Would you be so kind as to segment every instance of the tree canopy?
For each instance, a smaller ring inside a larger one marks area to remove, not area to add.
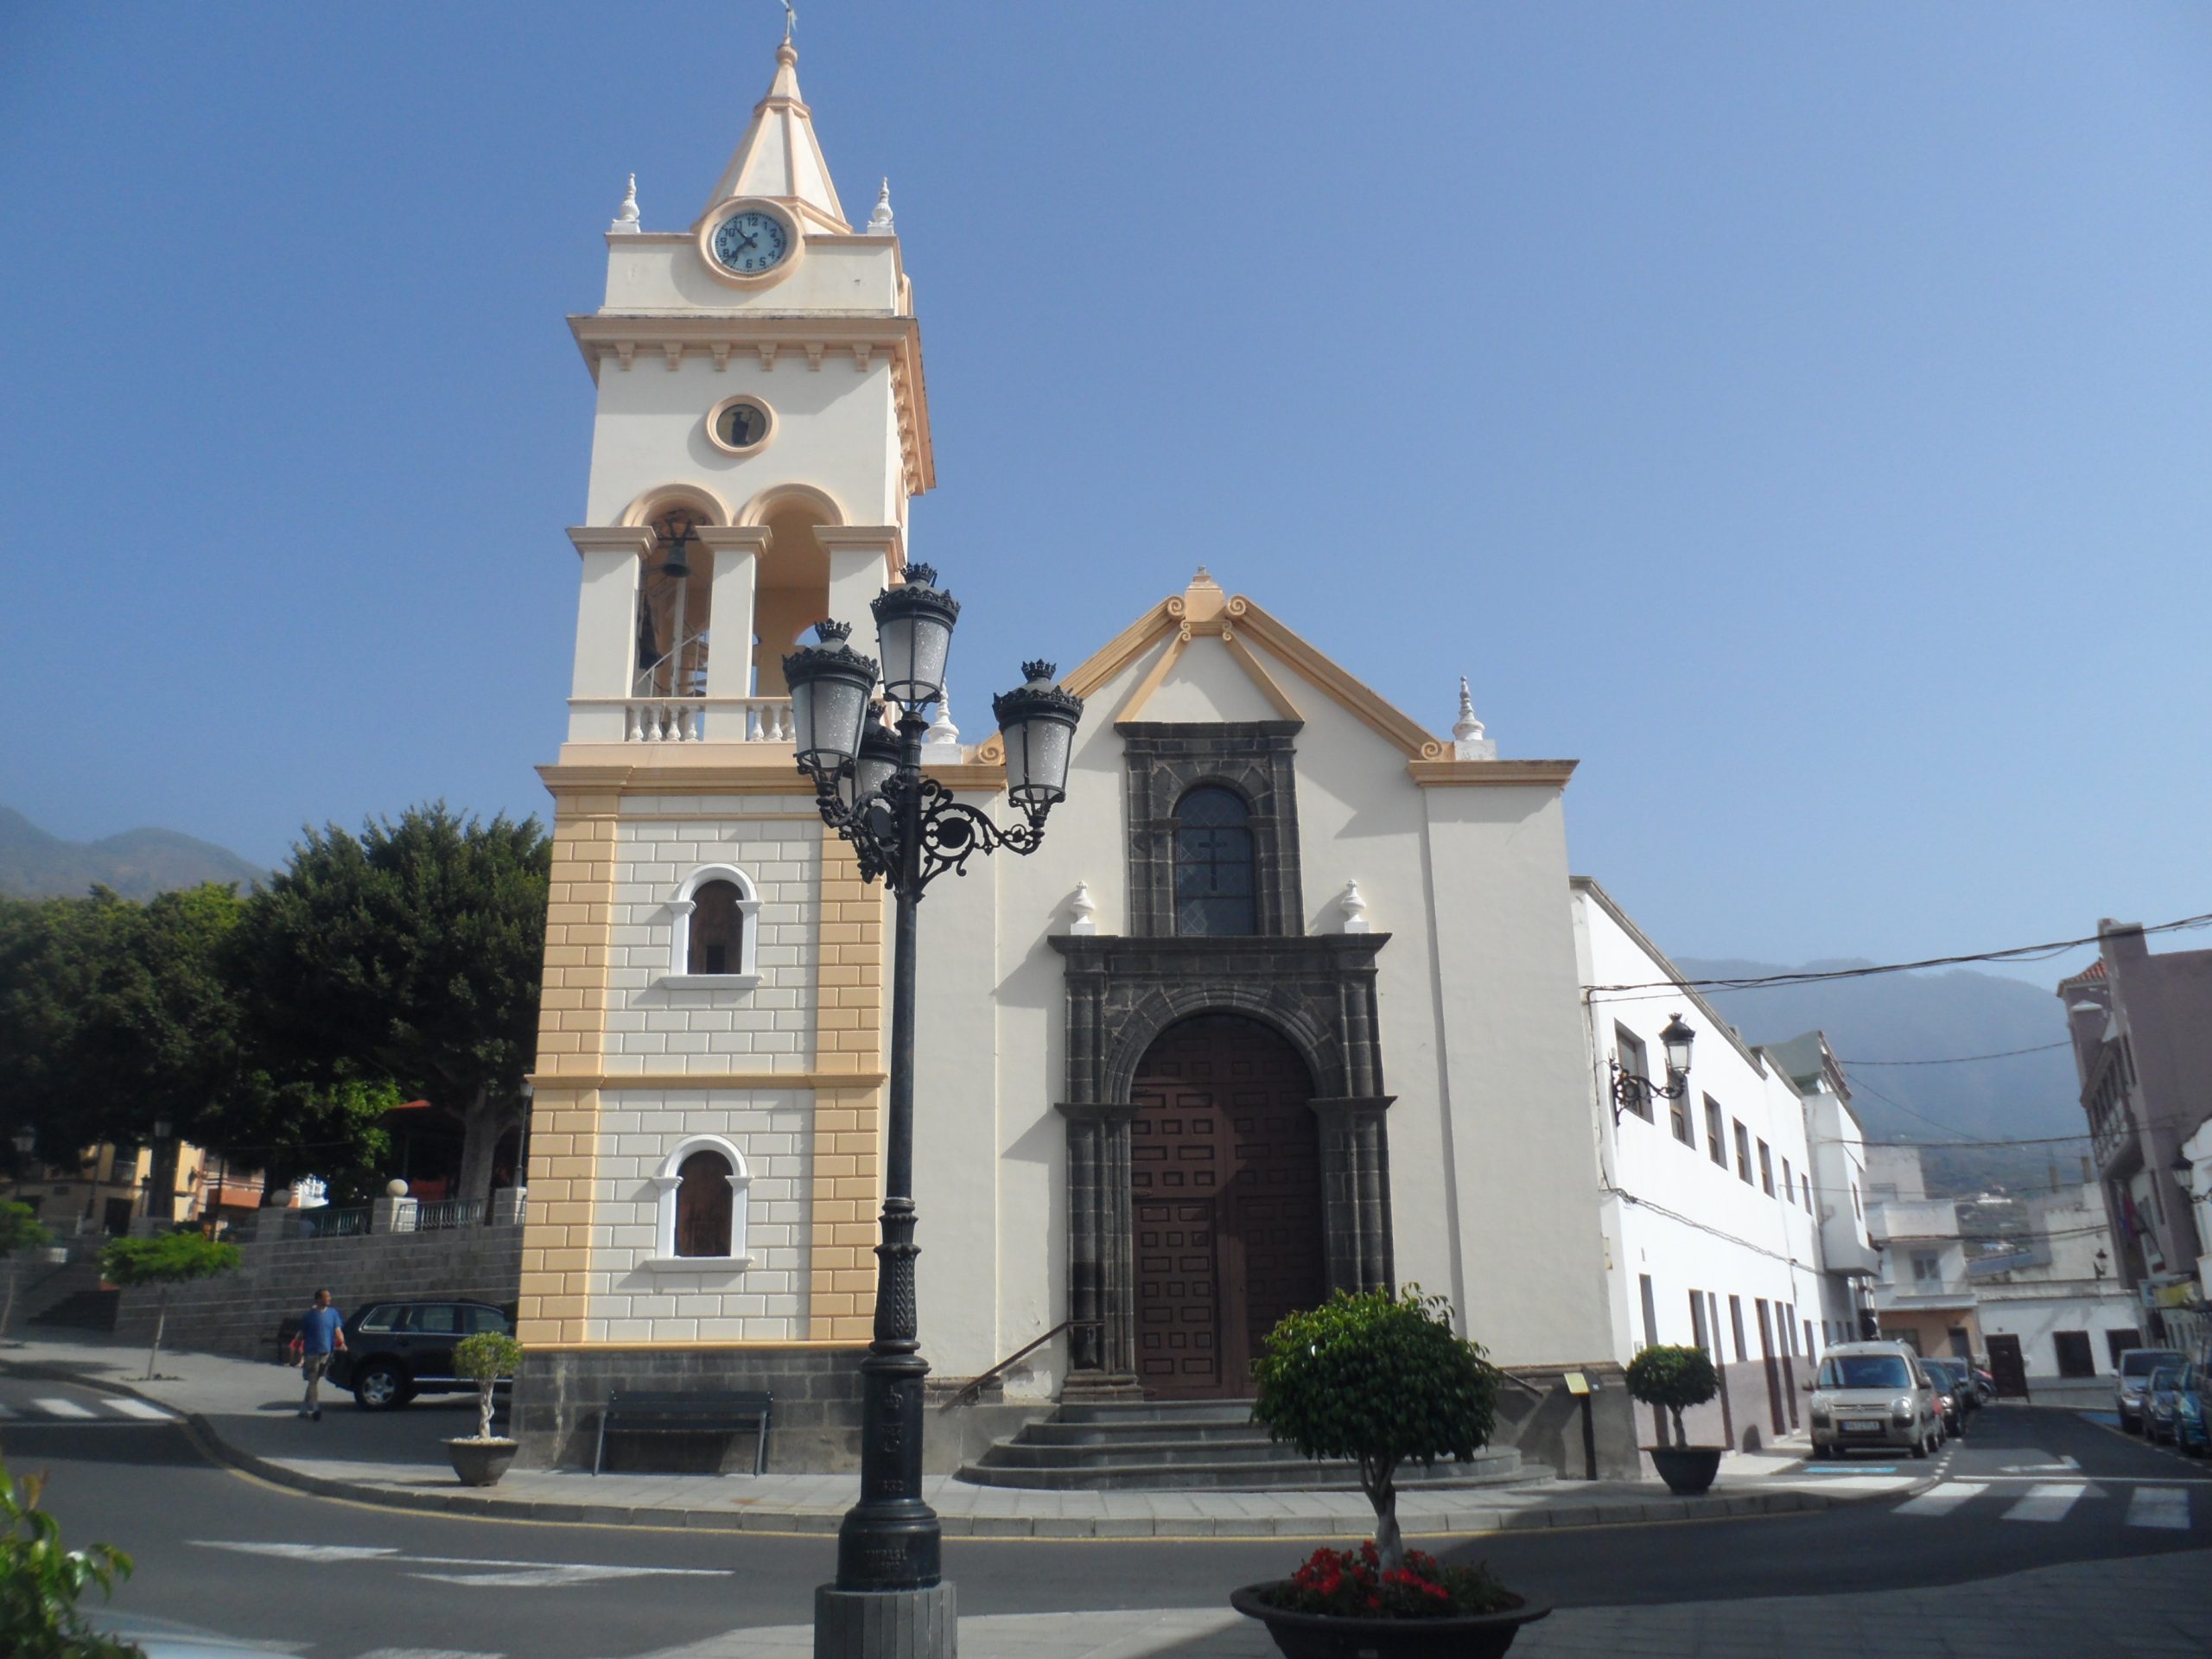
[[[1395,1516],[1395,1472],[1403,1462],[1471,1459],[1492,1432],[1498,1373],[1484,1359],[1482,1348],[1452,1331],[1449,1303],[1408,1285],[1402,1294],[1338,1291],[1321,1306],[1289,1314],[1275,1326],[1254,1368],[1258,1387],[1252,1414],[1276,1440],[1289,1441],[1305,1457],[1356,1459],[1363,1488],[1377,1516],[1376,1542],[1391,1567],[1402,1566],[1403,1551]]]
[[[459,1196],[480,1198],[488,1189],[497,1139],[519,1116],[521,1081],[533,1058],[551,847],[537,821],[475,820],[439,803],[366,823],[358,835],[334,826],[307,830],[285,868],[250,895],[209,885],[137,903],[100,888],[81,900],[0,901],[0,1074],[10,1078],[11,1112],[37,1129],[40,1151],[58,1162],[97,1142],[147,1143],[159,1121],[170,1124],[169,1150],[184,1139],[283,1180],[313,1172],[342,1200],[365,1197],[386,1178],[382,1115],[410,1096],[425,1096],[460,1115],[466,1135]]]

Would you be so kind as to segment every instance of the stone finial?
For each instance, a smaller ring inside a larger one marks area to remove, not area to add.
[[[1461,760],[1484,760],[1497,758],[1497,742],[1486,738],[1484,724],[1475,715],[1469,683],[1465,677],[1460,677],[1458,715],[1452,728],[1454,758]]]
[[[941,683],[938,712],[925,736],[925,751],[950,751],[950,754],[943,756],[933,754],[929,758],[958,758],[961,734],[950,713],[949,682]]]
[[[1344,918],[1341,931],[1349,934],[1363,934],[1371,931],[1371,925],[1367,917],[1368,904],[1361,894],[1355,879],[1349,881],[1338,902]]]
[[[1069,907],[1072,918],[1070,929],[1071,934],[1080,936],[1094,935],[1097,931],[1095,918],[1097,906],[1089,891],[1087,882],[1080,880],[1069,902]]]
[[[609,232],[618,233],[638,233],[641,229],[639,211],[637,200],[636,180],[633,173],[629,175],[625,196],[615,217],[610,223]]]
[[[894,222],[887,175],[882,181],[879,197],[866,226],[867,232],[873,234],[894,234]]]

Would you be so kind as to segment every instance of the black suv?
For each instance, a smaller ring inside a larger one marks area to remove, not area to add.
[[[350,1389],[362,1409],[380,1410],[403,1406],[418,1394],[473,1390],[477,1385],[454,1374],[454,1349],[461,1338],[486,1332],[512,1334],[512,1320],[502,1308],[480,1302],[426,1299],[365,1302],[344,1324],[346,1351],[334,1355],[328,1376],[333,1384]]]

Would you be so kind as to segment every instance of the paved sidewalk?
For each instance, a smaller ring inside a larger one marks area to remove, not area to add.
[[[299,1418],[297,1373],[272,1364],[189,1352],[163,1352],[156,1381],[143,1382],[144,1350],[97,1337],[35,1334],[0,1350],[0,1370],[29,1370],[129,1393],[177,1409],[213,1457],[298,1490],[399,1507],[594,1523],[831,1534],[859,1494],[856,1475],[773,1473],[763,1477],[589,1473],[579,1471],[512,1471],[495,1490],[461,1489],[454,1478],[441,1440],[474,1432],[474,1395],[424,1398],[402,1412],[367,1414],[338,1394],[319,1423]],[[1933,1478],[1933,1466],[1905,1463],[1891,1472],[1813,1473],[1786,1445],[1770,1454],[1730,1454],[1713,1491],[1700,1499],[1675,1498],[1657,1482],[1542,1481],[1519,1486],[1408,1492],[1400,1498],[1401,1525],[1410,1536],[1462,1535],[1530,1528],[1580,1527],[1792,1512],[1906,1491]],[[979,1486],[932,1476],[925,1491],[948,1536],[1075,1538],[1214,1537],[1359,1538],[1371,1531],[1371,1511],[1357,1492],[1124,1492],[1034,1491]]]
[[[1562,1610],[1521,1631],[1511,1659],[2199,1659],[2212,1649],[2212,1552],[2195,1551],[2047,1567],[1960,1585],[1904,1591]],[[1276,1651],[1263,1629],[1227,1609],[962,1618],[958,1637],[963,1659],[1271,1659]],[[803,1659],[813,1652],[810,1626],[778,1626],[732,1631],[721,1637],[640,1656],[644,1659]]]

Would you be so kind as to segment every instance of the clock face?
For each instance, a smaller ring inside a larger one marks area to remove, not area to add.
[[[715,228],[710,244],[715,258],[729,271],[752,276],[768,271],[781,262],[789,250],[789,234],[782,220],[767,213],[748,209],[734,213]]]

